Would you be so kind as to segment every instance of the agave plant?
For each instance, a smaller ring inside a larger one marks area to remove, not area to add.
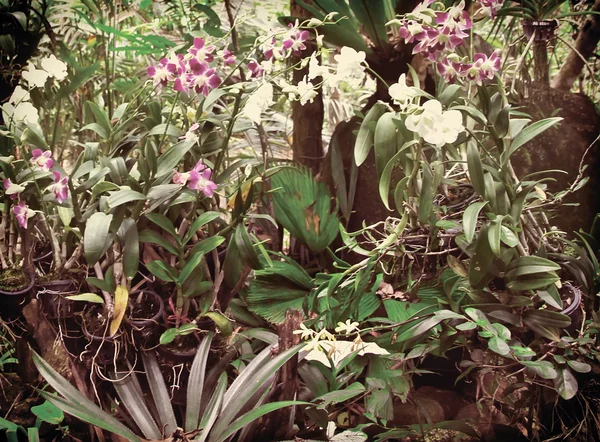
[[[250,424],[262,416],[281,408],[306,403],[295,401],[283,401],[271,403],[263,403],[272,385],[275,374],[286,362],[300,350],[301,346],[296,346],[274,357],[270,346],[258,354],[235,379],[228,387],[228,376],[224,370],[229,361],[219,363],[208,373],[206,369],[213,334],[209,333],[201,342],[191,367],[187,390],[185,420],[180,427],[175,417],[169,394],[154,352],[142,352],[141,357],[144,365],[146,381],[150,388],[151,395],[145,396],[136,373],[131,370],[125,376],[113,373],[114,386],[121,402],[139,429],[131,429],[90,401],[57,372],[37,354],[33,354],[34,363],[44,378],[56,391],[58,395],[41,392],[43,397],[64,412],[84,421],[115,434],[130,442],[140,442],[145,439],[161,440],[176,433],[180,428],[195,441],[222,442],[230,439],[241,431],[237,441],[247,440]],[[278,338],[271,333],[263,333],[256,336],[273,344]]]

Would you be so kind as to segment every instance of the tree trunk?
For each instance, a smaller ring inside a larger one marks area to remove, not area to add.
[[[547,41],[543,40],[535,41],[533,46],[534,56],[534,81],[544,88],[548,88],[550,84],[549,75],[548,52],[547,45]]]
[[[322,131],[324,116],[324,109],[322,92],[320,89],[318,95],[314,98],[313,102],[302,105],[298,101],[292,102],[293,140],[292,144],[293,150],[293,157],[295,161],[310,168],[316,176],[319,171],[323,161],[324,153],[322,138]],[[311,17],[311,14],[298,5],[295,0],[291,0],[290,5],[290,9],[292,17]],[[317,50],[314,41],[308,41],[305,43],[307,47],[303,52],[301,57],[292,56],[291,61],[294,65],[302,58],[308,57]],[[308,73],[308,66],[293,72],[293,84],[297,85]],[[312,4],[312,1],[306,0],[306,4]]]
[[[588,17],[580,31],[575,43],[574,49],[568,56],[558,73],[553,80],[552,87],[560,90],[569,91],[580,74],[585,64],[584,60],[588,60],[594,53],[597,45],[600,40],[600,15],[594,14]],[[600,13],[600,0],[596,0],[592,8],[592,12]]]

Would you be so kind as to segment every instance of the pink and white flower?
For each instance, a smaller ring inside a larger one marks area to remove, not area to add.
[[[176,170],[172,179],[172,180],[174,184],[179,184],[183,186],[186,185],[190,177],[190,173],[188,172],[180,172]]]
[[[205,196],[210,198],[214,195],[214,191],[217,189],[217,185],[211,180],[212,175],[212,171],[207,168],[201,171],[194,169],[190,173],[190,179],[189,188],[193,190],[198,190],[202,192]]]
[[[10,196],[12,200],[13,199],[16,199],[19,194],[25,190],[25,186],[16,183],[12,183],[10,179],[6,178],[3,182],[3,185],[5,189],[5,194]]]
[[[306,30],[300,30],[298,27],[298,21],[293,25],[289,23],[290,30],[283,39],[282,44],[282,49],[296,53],[306,49],[304,42],[308,40],[309,36],[309,32]]]
[[[188,130],[185,135],[179,138],[189,142],[198,143],[199,139],[199,135],[196,133],[199,128],[200,127],[198,123],[194,123]]]
[[[60,172],[56,171],[53,171],[54,180],[54,184],[50,185],[50,190],[54,193],[55,197],[59,204],[61,204],[68,199],[68,176],[62,176]]]
[[[185,65],[183,57],[181,54],[176,55],[172,53],[170,56],[161,59],[158,65],[154,66],[149,66],[147,69],[147,73],[153,80],[153,85],[163,87],[180,75],[185,71]]]
[[[212,62],[214,59],[213,52],[215,51],[215,47],[212,45],[206,45],[204,39],[197,37],[194,40],[192,47],[187,52],[192,55],[195,60],[199,62]]]
[[[51,157],[51,151],[47,150],[48,151],[43,151],[40,149],[36,149],[32,151],[32,156],[31,161],[32,165],[36,166],[45,171],[49,171],[53,165],[54,161]]]
[[[220,56],[222,57],[224,65],[229,66],[229,65],[233,65],[237,62],[235,60],[235,56],[233,52],[227,49],[225,49],[221,52]]]
[[[505,0],[477,0],[480,4],[480,10],[483,14],[488,16],[493,19],[502,7]]]
[[[26,229],[28,224],[28,220],[35,215],[35,212],[26,205],[24,201],[20,201],[17,205],[13,206],[13,213],[15,214],[18,224],[22,227]]]
[[[212,89],[216,88],[221,84],[221,80],[214,69],[210,67],[207,63],[202,62],[192,59],[190,62],[190,68],[191,72],[187,76],[187,88],[192,89],[197,93],[201,93],[206,96]],[[175,90],[179,90],[176,85]]]

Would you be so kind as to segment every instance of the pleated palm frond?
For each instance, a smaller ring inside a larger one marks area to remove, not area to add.
[[[335,239],[339,232],[339,222],[337,214],[337,205],[332,205],[332,198],[325,184],[315,180],[311,172],[305,169],[285,168],[271,178],[271,185],[274,214],[278,222],[294,237],[302,242],[313,252],[321,252]]]
[[[255,278],[251,281],[247,298],[248,307],[250,311],[272,323],[283,323],[287,309],[303,310],[303,303],[314,286],[312,278],[299,265],[289,258],[279,255],[286,261],[273,261],[272,266],[255,271]]]

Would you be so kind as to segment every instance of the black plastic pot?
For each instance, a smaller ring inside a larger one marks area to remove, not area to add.
[[[94,360],[98,365],[107,366],[111,365],[115,362],[115,358],[118,362],[119,357],[116,353],[118,348],[115,341],[117,341],[123,333],[119,331],[115,336],[110,337],[104,335],[104,328],[102,331],[103,334],[97,334],[94,332],[88,330],[85,319],[82,322],[82,330],[89,343],[87,347],[90,353],[95,356]]]
[[[558,22],[555,20],[532,20],[528,19],[522,21],[523,27],[523,31],[526,38],[530,39],[535,32],[534,41],[549,41],[555,39],[555,31],[558,26]]]
[[[572,285],[571,283],[565,282],[562,287],[562,290],[569,290],[569,297],[572,301],[567,307],[563,309],[560,313],[567,315],[571,318],[571,325],[565,329],[571,333],[575,333],[580,326],[581,316],[581,311],[580,307],[582,300],[582,295],[580,289]]]
[[[152,310],[157,310],[150,318],[131,317],[126,321],[135,329],[139,329],[157,326],[164,314],[164,303],[161,297],[155,291],[145,289],[147,290],[141,290],[134,292],[130,295],[130,299],[134,300],[130,305],[131,312],[134,306],[139,303],[149,303],[156,307]],[[138,301],[140,295],[142,295],[143,299]]]
[[[35,283],[35,275],[33,272],[29,272],[23,271],[30,279],[29,283],[24,288],[12,291],[6,290],[0,290],[0,317],[6,320],[13,320],[21,315],[22,306],[28,301],[28,295],[30,291]]]
[[[79,286],[75,281],[67,279],[68,280],[56,280],[40,282],[36,284],[37,296],[42,302],[46,315],[49,319],[70,318],[81,312],[85,304],[81,302],[73,301],[66,299],[66,296],[76,295],[79,291]]]

